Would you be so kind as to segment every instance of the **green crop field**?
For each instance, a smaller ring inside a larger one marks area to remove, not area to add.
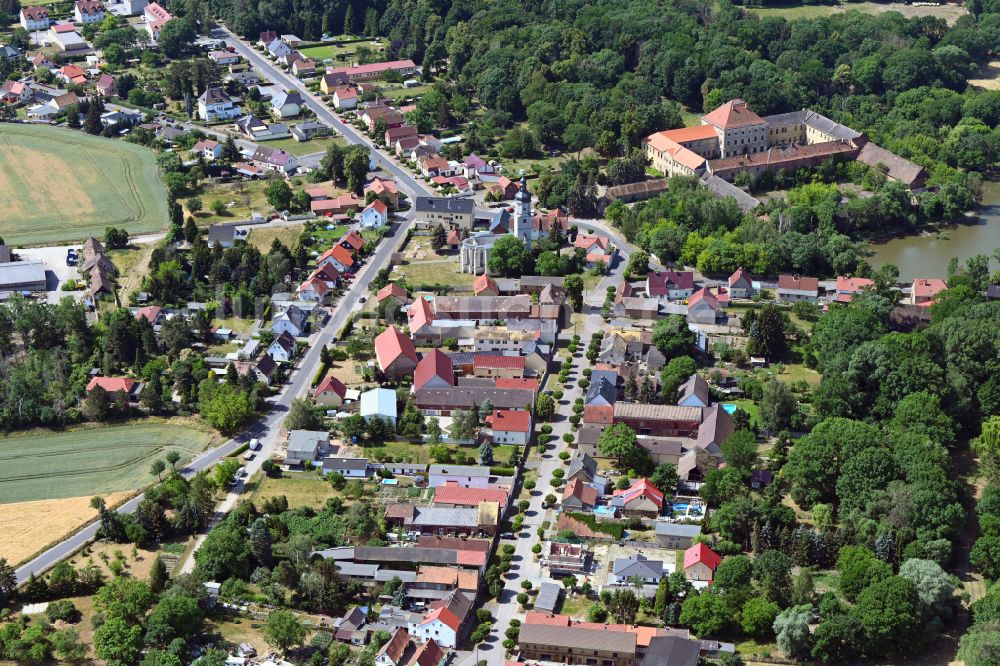
[[[90,235],[102,236],[106,226],[124,227],[132,236],[165,228],[167,221],[166,192],[159,175],[153,151],[137,145],[62,128],[38,125],[2,124],[0,128],[0,197],[5,203],[4,215],[0,217],[0,235],[10,244],[21,245],[79,241]]]
[[[150,463],[171,449],[180,451],[183,461],[204,450],[213,440],[213,435],[203,431],[164,422],[153,422],[73,430],[59,433],[17,435],[0,438],[0,503],[4,503],[75,497],[136,489],[154,481],[149,472]]]

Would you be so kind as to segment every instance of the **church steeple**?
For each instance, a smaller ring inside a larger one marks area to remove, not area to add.
[[[532,239],[532,227],[531,194],[528,190],[526,178],[522,175],[520,183],[520,188],[514,198],[514,224],[513,233],[524,242],[530,252]]]

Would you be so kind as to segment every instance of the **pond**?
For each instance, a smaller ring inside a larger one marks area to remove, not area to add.
[[[900,281],[907,282],[917,277],[946,277],[948,264],[952,257],[958,257],[961,262],[976,254],[992,255],[995,248],[1000,247],[1000,182],[988,182],[983,185],[982,203],[969,222],[945,229],[938,234],[930,236],[919,235],[895,238],[883,243],[869,245],[869,250],[873,253],[868,262],[876,269],[886,263],[894,263],[899,269]]]

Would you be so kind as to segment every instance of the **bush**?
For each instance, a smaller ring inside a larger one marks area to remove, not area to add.
[[[528,595],[523,592],[517,594],[517,602],[522,606],[526,605],[529,599]]]
[[[58,600],[50,603],[46,609],[45,614],[50,622],[54,622],[60,620],[69,623],[73,623],[79,620],[80,614],[72,601],[66,600]]]
[[[570,433],[565,433],[562,438],[564,442],[568,444],[572,444],[575,440],[575,439],[574,435]]]
[[[534,490],[536,486],[536,482],[533,480],[528,480],[524,482],[524,489],[529,491]]]
[[[541,434],[551,434],[552,430],[552,426],[549,424],[543,424],[540,429]]]
[[[560,460],[567,461],[571,457],[569,452],[567,451],[562,451],[563,452],[560,452],[558,458],[559,456]]]
[[[493,621],[493,617],[490,612],[490,611],[484,608],[481,608],[476,611],[476,615],[477,619],[480,624],[486,623],[490,623]]]
[[[553,398],[557,401],[561,401],[564,396],[564,392],[558,389],[554,391],[553,390],[552,394]]]

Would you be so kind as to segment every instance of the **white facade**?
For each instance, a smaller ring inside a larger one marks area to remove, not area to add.
[[[526,446],[528,442],[528,432],[522,432],[499,430],[493,429],[493,440],[494,444],[508,444],[513,445]]]
[[[20,25],[28,31],[45,30],[49,29],[49,18],[46,10],[43,15],[32,8],[28,8],[29,13],[33,14],[37,18],[32,18],[26,14],[23,8],[20,14]]]
[[[75,21],[84,25],[94,24],[102,22],[104,19],[105,14],[103,8],[98,9],[97,11],[86,13],[81,11],[79,3],[74,6],[74,17]]]
[[[444,623],[437,619],[424,624],[409,623],[408,632],[414,641],[425,642],[430,638],[434,638],[435,643],[442,647],[455,648],[457,645],[457,636],[456,632]]]

